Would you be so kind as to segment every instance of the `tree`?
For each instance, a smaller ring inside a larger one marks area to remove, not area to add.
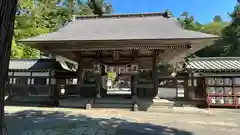
[[[230,15],[231,19],[232,17],[232,23],[231,21],[230,25],[223,29],[222,34],[222,38],[219,43],[220,45],[224,47],[224,52],[225,56],[240,56],[240,37],[240,4],[238,3],[235,7],[233,12]]]
[[[218,16],[215,16],[213,20],[215,21],[213,22],[222,22],[221,16],[217,15]]]
[[[113,11],[112,5],[109,3],[104,2],[104,0],[89,0],[88,4],[89,6],[93,11],[93,13],[100,16],[104,14],[111,14]]]
[[[195,23],[194,18],[193,16],[189,15],[189,13],[187,12],[183,12],[180,18],[178,18],[179,21],[183,28],[190,30],[196,31],[200,31],[202,29],[202,25],[199,23]]]
[[[222,30],[230,23],[224,22],[222,21],[220,16],[216,16],[213,18],[213,22],[206,24],[202,24],[196,21],[195,23],[194,18],[194,17],[189,15],[189,13],[187,12],[183,12],[180,18],[178,18],[179,21],[185,29],[202,32],[205,33],[217,35],[221,36]],[[224,52],[224,48],[223,47],[219,45],[220,41],[216,41],[214,45],[207,47],[198,51],[194,54],[192,55],[203,57],[214,57],[223,56]]]
[[[36,36],[41,34],[45,34],[56,30],[60,27],[62,27],[70,18],[68,9],[64,7],[60,6],[57,5],[58,0],[38,0],[38,2],[34,4],[32,0],[20,0],[19,3],[18,10],[16,16],[15,27],[15,31],[14,36],[16,40],[23,38],[27,38],[32,36]],[[38,50],[29,47],[22,44],[17,44],[13,47],[12,51],[14,52],[11,58],[34,58],[39,57],[40,53]],[[18,55],[21,53],[15,53],[17,52],[21,52],[24,54]]]
[[[10,0],[4,1],[6,0],[1,0],[0,3],[0,48],[0,62],[1,60],[0,69],[0,114],[0,126],[1,128],[0,135],[6,135],[6,129],[4,126],[4,99],[7,81],[8,81],[8,71],[9,59],[11,51],[11,45],[13,36],[14,24],[16,10],[17,4],[17,0]]]
[[[197,56],[202,57],[217,57],[224,56],[224,49],[220,44],[219,45],[220,41],[216,41],[213,45],[210,46],[200,50],[195,53]],[[222,36],[221,35],[222,30],[229,24],[227,22],[219,21],[214,20],[216,19],[214,16],[213,22],[203,25],[203,29],[200,30],[201,32],[211,34]]]

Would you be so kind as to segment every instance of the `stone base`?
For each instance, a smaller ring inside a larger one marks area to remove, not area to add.
[[[6,127],[2,127],[1,130],[1,135],[8,135],[7,130],[7,128]]]
[[[87,103],[85,109],[87,110],[91,110],[92,106],[90,103]]]
[[[138,105],[137,104],[133,104],[133,111],[138,111],[139,109],[138,110]]]

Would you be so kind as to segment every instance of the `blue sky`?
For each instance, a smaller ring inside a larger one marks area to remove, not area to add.
[[[234,7],[237,2],[237,0],[104,0],[108,2],[110,2],[113,6],[115,14],[116,13],[132,13],[153,12],[160,12],[164,11],[168,9],[173,12],[174,16],[180,16],[182,12],[188,11],[187,12],[195,17],[195,20],[199,21],[201,23],[207,23],[212,21],[212,19],[215,15],[219,15],[221,16],[223,20],[229,21],[230,19],[228,15],[229,12],[232,12]]]

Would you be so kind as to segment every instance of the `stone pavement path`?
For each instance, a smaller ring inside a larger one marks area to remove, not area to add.
[[[6,122],[8,129],[9,135],[210,135],[214,134],[223,135],[240,135],[239,126],[240,128],[240,115],[232,113],[231,115],[224,113],[215,113],[214,115],[200,114],[174,113],[166,113],[134,112],[112,109],[102,109],[89,111],[77,109],[68,109],[46,108],[16,107],[6,107]]]

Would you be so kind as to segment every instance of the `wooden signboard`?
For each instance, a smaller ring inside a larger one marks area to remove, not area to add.
[[[127,66],[123,65],[125,66],[110,66],[106,65],[105,68],[105,72],[109,72],[124,73],[137,73],[138,71],[138,65],[133,65]]]

